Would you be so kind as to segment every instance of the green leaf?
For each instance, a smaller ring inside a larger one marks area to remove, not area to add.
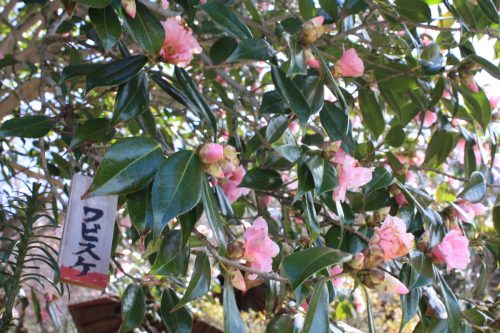
[[[208,180],[205,178],[202,182],[203,189],[202,190],[202,198],[204,210],[211,230],[212,230],[216,239],[217,243],[222,249],[223,253],[227,247],[226,237],[225,237],[223,220],[220,215],[218,206],[214,195],[210,187]]]
[[[335,22],[338,18],[338,6],[337,1],[325,0],[319,0],[319,3],[321,6],[333,19]]]
[[[152,202],[154,214],[154,238],[158,237],[165,226],[171,219],[190,210],[199,202],[201,198],[203,175],[200,162],[195,152],[193,151],[182,150],[173,154],[163,162],[158,170],[153,183]]]
[[[235,300],[234,292],[233,288],[231,284],[231,278],[230,274],[226,272],[224,281],[225,281],[223,289],[223,303],[224,325],[224,332],[237,333],[245,333],[245,325],[242,319]]]
[[[311,111],[313,114],[320,111],[324,105],[324,86],[323,81],[320,77],[316,76],[297,76],[294,80],[301,89],[305,98],[310,106]]]
[[[269,169],[261,169],[255,168],[246,172],[245,176],[239,185],[239,187],[251,188],[251,189],[264,191],[269,190],[274,190],[278,188],[283,185],[283,182],[281,176],[277,171]]]
[[[112,139],[115,133],[114,127],[110,127],[110,123],[107,119],[101,118],[94,118],[87,121],[78,127],[74,136],[71,141],[70,146],[69,144],[70,149],[74,148],[84,143],[97,143],[106,142]]]
[[[180,230],[173,230],[168,232],[167,232],[161,240],[154,262],[150,270],[150,274],[162,275],[166,275],[169,273],[167,268],[168,268],[170,263],[175,259],[178,254],[182,252],[182,236]],[[156,245],[157,243],[153,243]]]
[[[315,248],[308,248],[294,253],[285,258],[284,265],[285,272],[291,282],[293,291],[294,290],[313,274],[329,266],[343,263],[352,259],[352,255],[350,254],[329,248],[323,247],[317,247]]]
[[[148,185],[153,178],[156,171],[163,159],[163,155],[159,144],[150,138],[140,137],[136,137],[119,140],[110,147],[104,156],[92,184],[89,189],[85,197],[91,197],[118,194],[123,194],[133,192],[139,190]]]
[[[400,331],[401,333],[404,327],[417,313],[418,307],[418,303],[421,296],[420,290],[419,288],[410,289],[409,294],[400,295],[401,302],[402,308],[402,317],[400,327]],[[400,281],[407,286],[411,286],[411,273],[412,269],[410,265],[405,264],[401,270]]]
[[[165,32],[162,24],[156,17],[145,5],[138,1],[136,1],[136,15],[134,19],[128,15],[124,15],[125,19],[124,23],[126,28],[140,46],[150,54],[151,56],[156,57],[159,53],[164,41],[165,36]]]
[[[400,125],[396,125],[396,126],[391,127],[389,131],[388,131],[385,139],[385,143],[393,147],[399,147],[404,143],[406,136],[405,132],[404,131],[404,126]]]
[[[86,91],[88,92],[94,88],[104,86],[114,86],[119,85],[129,80],[137,74],[147,62],[147,56],[139,55],[125,58],[102,65],[92,72],[87,74],[86,79]]]
[[[197,206],[188,212],[179,216],[179,221],[181,225],[182,237],[182,242],[183,246],[188,242],[189,238],[194,227],[196,223],[202,215],[203,209],[202,205],[198,204]]]
[[[486,180],[484,176],[481,172],[475,170],[472,174],[469,180],[465,185],[461,193],[457,196],[466,200],[473,203],[477,203],[483,200],[486,194],[487,189]]]
[[[498,11],[496,4],[491,0],[478,0],[477,2],[479,6],[479,7],[485,16],[493,23],[497,24],[499,23],[499,19],[497,11]]]
[[[317,218],[312,192],[307,192],[305,195],[305,223],[307,228],[311,243],[317,239],[320,234],[321,230],[318,219]]]
[[[284,133],[288,127],[288,120],[286,116],[282,115],[278,115],[271,118],[267,127],[266,126],[266,131],[265,138],[268,143],[272,144],[274,143],[281,138]]]
[[[137,284],[131,284],[127,286],[127,287],[122,297],[122,322],[119,331],[122,332],[127,332],[139,326],[144,318],[145,314],[145,296],[143,291],[141,287]]]
[[[329,325],[329,294],[325,279],[323,276],[316,285],[309,302],[309,305],[305,319],[302,332],[305,333],[326,333],[330,332]]]
[[[104,8],[110,4],[112,0],[75,0],[77,3],[82,4],[89,7],[94,8]]]
[[[472,117],[475,120],[485,129],[491,120],[491,108],[487,97],[484,92],[485,91],[480,90],[476,93],[471,92],[468,88],[458,87],[459,91],[464,99],[467,111]]]
[[[368,194],[377,190],[383,188],[387,187],[392,184],[393,180],[391,173],[384,168],[382,167],[376,167],[372,175],[372,179],[365,187],[365,194]]]
[[[496,199],[492,212],[492,217],[497,234],[498,235],[500,236],[500,194],[499,194]]]
[[[486,59],[475,54],[473,54],[469,56],[469,58],[477,63],[492,76],[496,79],[500,81],[500,69],[495,65]],[[488,1],[490,0],[486,0],[484,1]]]
[[[161,301],[161,307],[160,311],[162,316],[162,320],[170,333],[187,333],[191,332],[192,328],[193,322],[191,315],[186,308],[182,308],[177,310],[173,310],[173,306],[179,301],[174,291],[169,288],[164,290]]]
[[[105,51],[108,52],[118,41],[120,37],[121,33],[121,26],[118,17],[112,7],[113,6],[108,6],[102,9],[94,8],[90,8],[88,12],[91,21],[94,26],[99,37],[101,41]]]
[[[396,0],[396,5],[398,13],[404,17],[412,21],[417,22],[429,22],[432,18],[431,11],[428,5],[424,1],[420,0]]]
[[[180,302],[176,304],[172,311],[175,311],[179,309],[189,302],[193,300],[197,299],[205,295],[208,291],[210,286],[211,276],[211,271],[209,259],[205,253],[199,253],[196,258],[194,265],[193,272],[187,288]]]
[[[80,76],[85,76],[97,70],[106,65],[107,64],[97,63],[87,63],[85,64],[79,64],[66,66],[63,70],[60,80],[61,83],[68,79]]]
[[[253,38],[253,36],[251,32],[248,28],[237,16],[234,12],[229,9],[226,5],[222,3],[217,0],[212,0],[198,7],[206,12],[211,18],[216,25],[226,32],[234,37],[242,40],[246,39]]]
[[[373,315],[371,303],[367,289],[363,286],[362,288],[363,288],[366,300],[367,310],[368,328],[368,332],[370,333],[374,333],[376,332]]]
[[[204,97],[199,91],[196,85],[185,70],[179,67],[175,67],[175,74],[176,78],[187,98],[184,98],[183,101],[191,110],[199,115],[199,117],[203,118],[209,122],[211,130],[213,135],[214,141],[216,141],[217,133],[217,121]]]
[[[278,317],[274,317],[269,323],[266,328],[266,329],[265,333],[294,333],[294,320],[292,316],[288,315],[282,315]]]
[[[173,308],[178,302],[178,298],[174,291],[170,288],[166,288],[163,292],[161,300],[161,304],[160,311],[163,322],[170,333],[190,333],[192,329],[193,321],[191,315],[188,310],[184,307],[174,311]]]
[[[455,296],[444,279],[440,272],[434,267],[435,274],[438,278],[438,280],[441,292],[448,315],[448,323],[452,333],[456,333],[460,332],[461,322],[461,312],[459,303]]]
[[[303,128],[308,120],[312,112],[311,108],[303,94],[294,82],[288,78],[286,76],[278,67],[274,65],[271,71],[273,81],[276,89],[285,102],[290,108],[297,116]]]
[[[146,187],[143,189],[127,195],[127,206],[131,222],[134,226],[139,232],[145,232],[146,230],[150,230],[153,226],[153,214],[151,202],[151,187]]]
[[[264,93],[262,99],[260,110],[260,113],[267,114],[282,114],[286,113],[286,106],[283,100],[280,95],[276,90],[272,90]]]
[[[424,164],[434,166],[436,167],[442,164],[447,158],[455,146],[457,142],[457,135],[450,131],[440,129],[433,134],[431,138],[430,142],[427,148],[425,158]]]
[[[323,127],[327,133],[330,138],[334,141],[340,140],[342,143],[342,147],[347,153],[354,154],[356,144],[353,137],[352,132],[352,127],[351,123],[347,114],[333,104],[329,102],[325,102],[323,109],[320,113],[320,120]]]
[[[222,64],[228,57],[234,53],[238,46],[238,42],[232,37],[224,36],[217,40],[210,48],[209,55],[214,65]]]
[[[55,124],[54,119],[47,116],[39,115],[28,115],[30,116],[16,117],[3,122],[0,126],[0,137],[14,137],[33,138],[37,138],[42,137],[46,135],[51,131]]]
[[[383,116],[382,111],[375,96],[371,90],[364,88],[359,91],[359,102],[361,113],[363,118],[363,122],[370,131],[376,137],[380,136],[384,130],[385,126],[385,121]]]
[[[311,19],[316,16],[316,12],[317,12],[315,7],[314,0],[299,0],[299,10],[301,15],[304,20],[308,20]]]
[[[244,39],[239,45],[238,45],[234,51],[226,60],[228,62],[234,62],[240,60],[267,60],[272,57],[273,51],[271,47],[268,42],[263,39],[257,38]]]
[[[115,125],[120,122],[125,122],[133,118],[142,113],[149,108],[149,94],[148,79],[144,71],[141,71],[140,73],[120,86],[117,93],[114,106],[114,111],[112,121],[112,125]]]

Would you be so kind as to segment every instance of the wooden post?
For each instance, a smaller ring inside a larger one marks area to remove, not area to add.
[[[92,181],[91,177],[75,174],[72,180],[69,205],[65,221],[58,259],[61,281],[68,283],[96,289],[103,289],[107,286],[109,278],[109,266],[118,196],[95,197],[81,200],[82,196],[88,189]]]

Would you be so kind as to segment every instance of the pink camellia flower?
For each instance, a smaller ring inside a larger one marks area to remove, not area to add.
[[[346,193],[348,189],[357,188],[370,182],[372,178],[372,172],[369,168],[357,167],[358,163],[355,159],[348,155],[345,155],[344,159],[342,164],[337,166],[338,182],[339,182],[338,187],[334,190],[333,197],[334,200],[344,202],[346,197]]]
[[[341,274],[343,271],[343,267],[339,265],[334,265],[329,271],[329,275],[331,276],[335,276]],[[341,287],[345,281],[345,279],[341,277],[334,279],[332,281],[333,286],[337,288]]]
[[[223,170],[224,178],[220,181],[220,185],[224,192],[226,196],[231,203],[237,200],[240,196],[248,194],[250,190],[246,188],[242,188],[238,187],[242,180],[245,174],[245,169],[241,166],[235,167],[231,164],[227,163]]]
[[[268,237],[268,227],[266,222],[262,217],[258,217],[254,222],[252,226],[246,230],[243,236],[245,240],[245,248],[244,257],[248,262],[251,268],[264,272],[272,272],[272,258],[279,254],[280,250],[277,244]],[[249,279],[253,280],[258,276],[255,274],[250,274]]]
[[[224,158],[224,148],[222,145],[214,143],[208,143],[210,144],[205,144],[200,150],[200,158],[203,163],[215,163]]]
[[[167,9],[169,8],[169,1],[167,0],[162,0],[161,4],[162,8],[166,10]]]
[[[490,107],[492,110],[496,109],[500,102],[500,95],[495,95],[488,97],[490,106]]]
[[[319,69],[321,68],[321,64],[320,62],[313,54],[309,49],[306,49],[305,51],[306,65],[312,68]]]
[[[437,121],[437,117],[436,113],[429,111],[425,111],[425,113],[423,123],[424,127],[429,127]],[[417,121],[420,123],[422,120],[422,112],[419,112],[416,117]]]
[[[352,48],[344,52],[343,56],[336,62],[335,67],[335,72],[338,76],[347,77],[359,77],[363,75],[364,71],[364,64],[361,58],[357,54],[355,49]]]
[[[431,249],[431,253],[437,262],[447,265],[447,270],[456,269],[465,269],[470,261],[469,243],[468,238],[464,236],[460,230],[452,229],[444,237],[441,243]]]
[[[373,235],[369,242],[370,246],[377,245],[382,248],[384,255],[384,261],[389,261],[408,254],[413,245],[414,237],[411,233],[406,232],[406,223],[398,217],[387,215],[381,227],[375,227]]]
[[[159,54],[169,63],[181,66],[185,66],[189,64],[193,58],[193,54],[198,54],[202,52],[202,49],[193,35],[192,31],[179,16],[169,18],[162,22],[165,32],[165,38]]]
[[[136,14],[136,4],[135,0],[121,0],[121,4],[127,14],[128,15],[133,18],[135,18]]]
[[[455,204],[460,208],[460,210],[454,207],[453,211],[456,217],[462,221],[468,223],[473,223],[473,220],[476,216],[485,215],[486,209],[484,205],[480,203],[471,203],[468,201],[463,199],[459,199]]]
[[[472,76],[469,76],[464,79],[465,86],[466,85],[472,92],[477,93],[479,92],[479,88],[476,82]]]
[[[375,286],[376,290],[385,292],[393,294],[407,294],[409,291],[407,287],[400,281],[387,272],[384,272],[384,277],[383,281],[379,284]]]

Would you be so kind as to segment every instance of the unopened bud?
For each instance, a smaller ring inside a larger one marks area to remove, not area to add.
[[[241,259],[243,256],[245,251],[244,246],[245,246],[244,242],[237,240],[228,244],[228,248],[227,249],[228,253],[228,257],[232,259]]]
[[[223,153],[224,157],[235,167],[239,165],[239,160],[237,151],[234,146],[226,145],[224,148]]]
[[[423,252],[425,252],[427,251],[429,247],[430,237],[430,231],[428,230],[421,235],[417,242],[417,248]]]
[[[353,269],[356,270],[360,270],[363,268],[364,264],[364,257],[363,253],[356,253],[351,261],[347,262],[347,265]]]
[[[363,250],[364,259],[363,262],[364,264],[364,268],[371,269],[376,267],[384,263],[384,252],[381,246],[377,244],[372,244],[367,248]]]
[[[324,20],[324,16],[318,16],[307,21],[303,23],[302,28],[299,39],[301,44],[306,45],[312,44],[326,32],[330,30],[330,26],[323,26]]]
[[[224,173],[220,165],[218,164],[204,164],[203,167],[203,171],[208,174],[216,178],[224,178]]]
[[[199,153],[200,158],[203,163],[207,164],[216,163],[224,157],[224,148],[222,145],[213,143],[209,143],[202,146]]]

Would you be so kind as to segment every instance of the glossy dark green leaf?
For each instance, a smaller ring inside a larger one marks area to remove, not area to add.
[[[340,251],[325,247],[317,247],[315,248],[310,248],[298,251],[286,257],[284,261],[284,266],[285,272],[289,279],[292,285],[292,289],[294,290],[308,278],[315,273],[327,267],[346,262],[352,259],[352,255]]]
[[[241,60],[260,60],[265,61],[272,57],[273,51],[271,47],[268,42],[263,39],[259,38],[251,38],[241,41],[240,43],[234,51],[226,60],[228,62],[233,62]]]
[[[324,165],[325,165],[324,161],[326,161],[320,156],[316,155],[307,159],[305,162],[313,178],[316,193],[319,193],[322,185],[323,184],[324,172]]]
[[[87,74],[86,79],[86,91],[88,92],[95,87],[108,86],[114,86],[119,85],[129,80],[137,74],[147,62],[147,56],[139,55],[125,58],[102,65],[92,72]]]
[[[274,317],[269,323],[266,328],[266,329],[265,333],[295,333],[294,328],[294,320],[292,316],[288,315],[283,315],[278,317]]]
[[[288,127],[288,120],[286,116],[282,115],[278,115],[273,117],[269,120],[269,123],[266,129],[266,133],[265,138],[268,143],[272,144],[276,142],[281,137]]]
[[[372,179],[365,187],[365,194],[368,194],[377,190],[383,188],[387,187],[392,184],[393,180],[391,173],[384,168],[382,167],[376,167],[373,173],[372,174]]]
[[[201,216],[203,212],[203,208],[201,204],[199,204],[188,212],[179,216],[179,221],[181,225],[182,237],[182,241],[183,247],[187,243],[193,229],[196,223]]]
[[[125,15],[125,26],[139,45],[148,52],[151,56],[156,57],[158,54],[163,44],[165,36],[165,32],[163,26],[156,16],[143,4],[136,0],[136,15],[134,19],[128,15]]]
[[[342,143],[342,147],[346,152],[350,153],[354,153],[355,147],[355,142],[352,133],[352,127],[351,123],[347,114],[338,108],[332,103],[327,102],[324,105],[323,109],[320,113],[320,117],[321,123],[330,138],[334,141],[340,140]]]
[[[334,21],[336,21],[338,17],[338,6],[337,1],[323,0],[319,0],[319,3],[324,10],[332,17]]]
[[[202,182],[202,198],[204,210],[207,218],[208,223],[214,235],[217,242],[224,252],[227,246],[226,237],[224,231],[224,226],[215,197],[210,187],[208,180],[205,178]]]
[[[215,65],[223,63],[229,56],[233,54],[238,46],[238,42],[232,37],[224,36],[217,40],[210,48],[209,55],[212,61]]]
[[[183,69],[179,67],[175,67],[175,75],[180,86],[186,97],[184,100],[185,105],[189,107],[192,111],[197,113],[201,118],[203,118],[209,122],[212,133],[215,141],[217,134],[217,121],[203,95],[199,91],[196,85],[187,72]]]
[[[315,76],[297,76],[294,80],[295,82],[299,82],[298,85],[301,89],[305,98],[310,106],[311,110],[313,114],[320,111],[324,105],[324,84],[322,78]]]
[[[75,0],[75,2],[93,8],[103,8],[107,6],[111,3],[112,0]]]
[[[121,25],[117,15],[111,5],[102,9],[98,8],[90,8],[88,12],[90,19],[94,26],[101,41],[105,51],[108,52],[118,41],[120,37],[121,33]]]
[[[464,186],[463,190],[459,193],[458,197],[462,198],[470,202],[475,203],[482,201],[486,194],[487,189],[486,180],[483,174],[478,171],[472,172],[472,174],[468,182]]]
[[[131,222],[138,231],[141,232],[152,229],[153,225],[153,213],[151,203],[151,187],[146,187],[143,189],[127,195],[127,206]]]
[[[278,188],[283,185],[283,182],[281,176],[277,171],[269,169],[262,169],[254,168],[254,169],[247,171],[244,177],[239,186],[242,187],[265,191],[268,190],[274,190]]]
[[[150,138],[138,137],[119,140],[110,147],[104,156],[91,186],[88,192],[89,197],[117,194],[121,194],[133,192],[139,190],[148,185],[153,178],[157,169],[164,158],[161,149],[160,145]]]
[[[316,211],[314,206],[314,202],[312,192],[307,192],[304,197],[305,205],[305,209],[304,213],[306,218],[304,219],[308,233],[310,238],[310,242],[314,242],[318,237],[320,235],[321,229],[317,216]]]
[[[295,36],[289,36],[291,37],[285,36],[288,45],[289,51],[289,64],[286,76],[292,78],[298,74],[303,75],[307,75],[307,68],[305,56],[305,53],[301,45],[300,46],[299,38]]]
[[[127,286],[127,287],[122,297],[122,321],[119,332],[128,332],[135,328],[139,326],[144,318],[145,314],[145,296],[143,291],[140,285],[136,284],[131,284]]]
[[[211,18],[216,25],[223,30],[234,37],[242,40],[252,38],[253,36],[251,32],[248,28],[237,16],[233,11],[228,8],[228,6],[224,4],[217,0],[212,0],[198,7],[206,12]]]
[[[78,64],[66,66],[63,70],[62,74],[61,75],[60,82],[63,82],[68,79],[80,76],[85,76],[97,70],[106,65],[107,64],[95,63],[86,63],[84,64]]]
[[[476,93],[472,92],[467,88],[459,88],[460,93],[464,99],[467,111],[472,117],[475,121],[476,120],[485,130],[491,120],[491,107],[488,99],[484,91],[480,90]]]
[[[477,2],[479,6],[479,7],[485,16],[493,23],[497,24],[499,23],[499,19],[497,5],[493,0],[478,0]]]
[[[174,291],[170,288],[166,288],[163,292],[161,300],[161,304],[160,311],[163,322],[167,328],[169,333],[190,333],[192,329],[193,321],[191,315],[187,309],[183,307],[177,310],[173,310],[174,306],[178,303],[178,298]]]
[[[199,298],[205,295],[208,291],[210,286],[211,276],[211,271],[209,259],[205,253],[201,253],[197,255],[195,262],[192,275],[188,285],[184,294],[182,298],[179,303],[174,306],[173,311],[179,309],[189,302]]]
[[[302,333],[326,333],[330,332],[329,325],[329,295],[328,290],[324,276],[316,285],[309,302],[309,306],[305,318]]]
[[[413,288],[415,289],[410,289],[409,293],[401,295],[400,296],[402,308],[402,315],[400,327],[400,333],[405,326],[417,313],[418,307],[418,303],[421,297],[421,293],[419,288]],[[411,266],[406,264],[401,271],[400,280],[403,283],[407,286],[411,286]]]
[[[446,159],[455,146],[457,142],[457,135],[449,131],[443,129],[435,132],[432,136],[429,144],[427,147],[424,164],[438,167],[437,166],[441,165]]]
[[[95,118],[86,121],[78,127],[74,136],[72,139],[69,147],[74,148],[82,144],[93,143],[97,143],[106,142],[112,139],[115,133],[114,128],[110,126],[109,120],[102,118]]]
[[[498,80],[500,80],[500,69],[495,65],[486,59],[482,57],[475,54],[473,54],[469,56],[470,59],[476,62],[485,70],[492,76]],[[486,0],[484,1],[488,1],[490,0]]]
[[[0,126],[0,137],[12,137],[35,138],[43,137],[51,131],[55,124],[55,120],[50,117],[41,115],[27,115],[29,116],[17,117],[4,121]]]
[[[162,163],[157,172],[153,183],[152,202],[154,214],[154,237],[158,237],[165,226],[171,219],[190,210],[200,201],[202,189],[203,173],[199,159],[195,152],[191,151],[183,150],[173,154]]]
[[[171,262],[182,252],[182,235],[180,230],[172,230],[166,233],[165,233],[162,239],[156,242],[160,242],[156,256],[153,264],[150,270],[150,274],[161,275],[167,275],[170,273],[166,269]]]
[[[363,285],[362,289],[363,288],[366,300],[367,312],[368,328],[368,332],[371,333],[375,333],[376,331],[375,327],[371,301],[367,290]]]
[[[275,90],[269,91],[263,94],[260,112],[264,114],[268,113],[269,114],[282,114],[286,113],[286,106],[284,102],[279,93]]]
[[[385,140],[386,144],[387,144],[393,147],[400,147],[404,142],[406,138],[406,133],[405,135],[404,127],[400,125],[396,125],[396,126],[391,127],[389,131],[387,133]]]
[[[500,236],[500,195],[498,195],[495,201],[492,213],[492,217],[497,234],[498,235]]]
[[[299,10],[301,15],[304,20],[308,20],[311,19],[316,16],[316,10],[314,0],[299,0]]]
[[[311,108],[303,94],[294,82],[287,77],[277,66],[273,66],[271,71],[274,84],[281,97],[290,108],[294,112],[298,118],[302,126],[304,127],[308,120],[312,112]]]
[[[461,320],[461,313],[460,306],[456,297],[451,290],[441,274],[435,268],[435,274],[437,275],[440,289],[448,315],[448,323],[452,333],[456,333],[460,332]]]
[[[419,0],[396,0],[396,6],[399,14],[412,21],[417,22],[428,22],[432,19],[431,11],[429,7],[425,1]]]
[[[224,332],[239,333],[245,333],[245,325],[242,319],[236,303],[234,292],[233,288],[231,284],[231,277],[229,273],[226,273],[224,281],[225,281],[223,289],[223,302],[224,324]]]
[[[380,136],[384,130],[385,126],[385,121],[379,104],[372,91],[368,89],[361,89],[359,92],[359,102],[361,113],[363,117],[363,122],[370,131],[376,137]]]
[[[142,113],[149,108],[149,94],[148,79],[144,71],[141,71],[140,73],[121,85],[120,86],[117,93],[114,106],[114,111],[112,120],[112,124],[115,125],[120,122],[125,122],[133,118]]]

